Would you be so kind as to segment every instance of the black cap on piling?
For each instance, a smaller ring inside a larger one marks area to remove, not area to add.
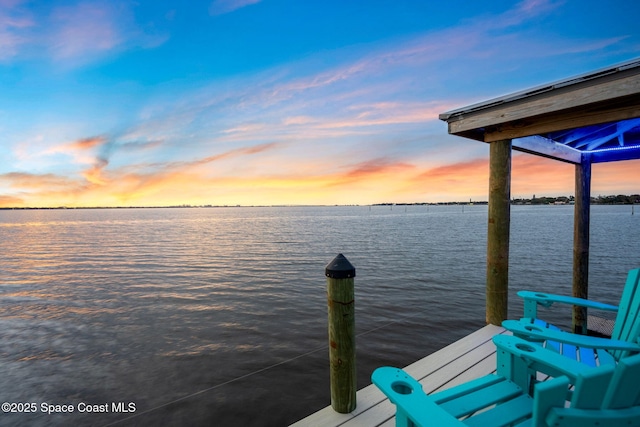
[[[325,267],[325,275],[330,278],[337,279],[351,278],[355,277],[356,273],[355,268],[346,258],[343,254],[339,254]]]

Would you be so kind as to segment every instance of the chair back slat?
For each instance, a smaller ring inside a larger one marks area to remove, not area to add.
[[[619,309],[612,334],[612,339],[615,339],[630,342],[638,342],[638,338],[640,334],[640,269],[634,269],[629,272],[620,302]],[[618,361],[622,358],[628,355],[627,351],[616,350],[611,352],[612,356]]]
[[[577,377],[571,401],[571,407],[582,409],[600,409],[604,398],[614,376],[616,368],[611,365],[607,365],[584,371]]]
[[[551,425],[560,427],[589,426],[636,426],[640,424],[640,373],[640,354],[623,358],[615,367],[611,365],[598,367],[584,372],[577,376],[570,406],[557,406],[550,408],[545,417],[546,426]]]
[[[621,360],[616,367],[611,381],[604,397],[601,409],[620,409],[640,405],[640,354],[637,355],[626,357]]]

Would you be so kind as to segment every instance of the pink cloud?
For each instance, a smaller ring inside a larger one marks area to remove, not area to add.
[[[70,143],[63,145],[63,147],[71,149],[78,149],[83,150],[91,148],[102,145],[106,142],[106,138],[99,136],[95,137],[92,137],[80,139]]]
[[[19,207],[24,206],[25,200],[19,197],[13,196],[0,195],[0,207]]]
[[[276,148],[281,144],[277,143],[266,143],[264,144],[260,144],[253,146],[237,148],[192,161],[180,162],[169,162],[164,164],[165,167],[169,169],[176,169],[174,168],[186,169],[199,166],[204,165],[221,160],[234,157],[257,154]]]
[[[95,163],[95,158],[94,149],[102,146],[107,143],[107,139],[103,136],[94,136],[63,143],[52,147],[46,150],[43,154],[55,154],[59,153],[70,156],[75,159],[76,162],[85,164],[86,163]]]
[[[109,164],[109,159],[100,156],[95,158],[93,164],[90,168],[86,169],[81,173],[84,178],[90,183],[96,185],[106,185],[109,180],[105,176],[104,171]]]
[[[321,174],[315,178],[324,181],[326,186],[330,187],[352,185],[356,183],[371,182],[382,179],[387,179],[390,175],[397,176],[406,172],[412,172],[416,167],[409,163],[383,158],[376,158],[346,166],[346,170],[333,173]],[[303,181],[309,177],[300,176]]]
[[[36,174],[20,172],[12,172],[10,173],[0,175],[0,181],[13,188],[18,188],[26,190],[38,190],[67,189],[74,185],[74,181],[68,178],[49,173],[47,174]]]

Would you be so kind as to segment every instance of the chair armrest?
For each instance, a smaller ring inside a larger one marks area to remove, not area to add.
[[[420,427],[430,425],[446,427],[461,427],[465,425],[435,403],[433,399],[423,391],[421,384],[401,369],[389,367],[376,368],[372,375],[372,382],[397,406],[396,415],[396,427],[407,427],[412,425],[409,420]]]
[[[551,307],[554,303],[575,305],[583,307],[596,309],[606,311],[618,312],[618,306],[602,303],[596,301],[573,297],[540,292],[524,291],[520,291],[516,294],[524,299],[524,317],[537,318],[537,304],[541,305],[545,307]]]
[[[498,374],[503,376],[515,382],[526,390],[528,386],[529,369],[554,377],[565,376],[573,382],[579,374],[594,368],[564,356],[556,352],[531,343],[515,336],[507,335],[497,335],[492,339],[497,348],[498,366]]]
[[[546,293],[527,291],[519,291],[517,295],[527,300],[533,300],[545,306],[549,306],[556,302],[559,303],[583,306],[584,307],[598,309],[606,311],[618,311],[618,306],[602,303],[596,301],[574,297]]]
[[[635,352],[640,352],[640,344],[624,341],[605,338],[582,335],[548,328],[544,328],[536,325],[515,320],[507,320],[502,323],[502,326],[517,336],[531,338],[538,340],[549,340],[577,346],[596,349],[615,350],[619,350]]]

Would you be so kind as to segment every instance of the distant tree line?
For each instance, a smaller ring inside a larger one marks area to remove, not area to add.
[[[627,195],[605,196],[591,197],[591,202],[594,204],[640,204],[640,195],[635,194],[633,195]]]
[[[634,194],[632,195],[615,195],[591,197],[591,204],[613,205],[632,204],[640,204],[640,194]],[[572,204],[576,201],[574,196],[545,197],[536,197],[535,195],[530,199],[525,199],[519,198],[511,200],[513,204],[526,204],[537,205],[560,204]]]

